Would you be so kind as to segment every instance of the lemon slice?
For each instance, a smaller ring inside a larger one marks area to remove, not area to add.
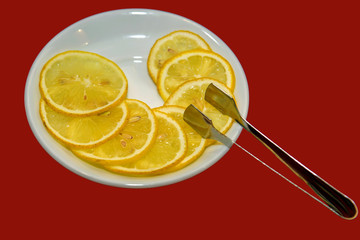
[[[165,61],[174,56],[182,52],[189,50],[198,49],[202,49],[211,50],[209,46],[203,38],[198,35],[194,33],[189,31],[179,30],[180,31],[175,31],[157,40],[154,44],[150,51],[148,60],[147,65],[149,74],[156,84],[158,73]]]
[[[168,115],[157,110],[153,110],[156,116],[158,123],[158,133],[154,144],[148,152],[140,158],[134,161],[119,164],[111,166],[109,165],[103,167],[111,172],[131,175],[153,175],[163,173],[167,169],[175,165],[181,161],[185,155],[187,146],[186,135],[178,122]]]
[[[51,108],[42,98],[40,101],[40,115],[44,124],[51,134],[57,139],[69,146],[86,148],[84,147],[91,147],[101,143],[107,140],[119,132],[126,122],[128,111],[125,103],[122,103],[107,111],[91,116],[70,116],[59,113]]]
[[[163,106],[164,107],[155,108],[160,111],[168,114],[176,120],[181,126],[186,134],[187,140],[187,151],[185,156],[183,160],[179,163],[173,167],[167,171],[175,171],[180,169],[188,165],[194,161],[201,156],[204,151],[206,147],[206,139],[202,138],[198,133],[183,120],[183,115],[185,108],[177,106]]]
[[[221,132],[224,133],[228,131],[232,125],[233,119],[223,114],[210,104],[204,100],[206,90],[209,84],[212,83],[231,96],[235,99],[230,89],[220,82],[209,78],[202,78],[200,79],[192,80],[184,83],[175,91],[173,93],[167,100],[163,105],[176,105],[186,107],[192,104],[194,105],[201,111],[211,119],[215,128]]]
[[[199,78],[206,77],[215,79],[223,83],[224,83],[232,92],[235,86],[235,78],[233,70],[228,61],[220,55],[210,51],[202,50],[191,50],[179,54],[170,59],[164,64],[159,73],[157,81],[158,90],[164,102],[174,90],[183,83],[187,81]]]
[[[104,143],[93,148],[87,149],[73,149],[74,154],[81,158],[95,163],[110,164],[132,160],[140,157],[148,151],[152,145],[154,143],[157,129],[156,119],[152,110],[144,103],[138,100],[132,99],[126,99],[125,102],[129,111],[127,123],[115,137]]]
[[[122,70],[112,61],[94,53],[79,51],[66,51],[55,56],[48,61],[44,66],[40,75],[40,90],[43,97],[49,105],[58,111],[70,115],[90,115],[105,111],[119,103],[125,98],[127,91],[127,80]]]

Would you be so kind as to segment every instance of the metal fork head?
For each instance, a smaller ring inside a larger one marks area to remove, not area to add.
[[[183,116],[184,121],[190,125],[196,132],[204,138],[210,138],[211,136],[212,121],[198,109],[193,105],[191,103],[185,110]]]
[[[215,107],[218,110],[222,113],[229,116],[234,119],[238,121],[240,125],[243,120],[238,110],[238,108],[234,99],[226,93],[217,87],[212,83],[207,87],[207,89],[205,93],[205,100]]]
[[[204,138],[209,139],[213,139],[218,141],[222,143],[229,148],[233,145],[233,141],[226,136],[219,132],[213,125],[211,120],[198,109],[193,105],[192,104],[188,106],[184,112],[183,117],[184,121],[190,125],[196,132]]]

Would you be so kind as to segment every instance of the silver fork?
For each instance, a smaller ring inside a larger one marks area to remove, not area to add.
[[[210,84],[207,89],[205,96],[205,99],[222,113],[231,117],[235,120],[245,129],[251,133],[264,145],[269,149],[287,166],[309,186],[313,189],[316,194],[323,200],[332,211],[341,217],[348,220],[353,219],[357,216],[358,211],[354,201],[330,185],[282,149],[242,118],[239,112],[234,99],[215,86],[214,84]],[[210,138],[218,141],[230,148],[234,143],[231,139],[222,134],[212,125],[212,121],[193,105],[190,105],[185,111],[183,117],[184,121],[187,123],[204,138]],[[294,185],[296,185],[262,162],[265,165]],[[304,190],[300,188],[302,190],[311,196],[313,196]],[[242,147],[235,143],[236,145],[246,151]],[[317,201],[322,202],[314,197]]]

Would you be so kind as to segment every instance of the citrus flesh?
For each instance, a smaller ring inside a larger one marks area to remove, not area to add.
[[[132,161],[140,157],[148,151],[152,146],[155,140],[157,129],[157,125],[155,115],[148,105],[138,100],[132,99],[126,99],[125,101],[128,111],[127,123],[116,136],[102,144],[90,149],[73,149],[74,153],[81,158],[94,163],[108,164],[112,164],[121,162]]]
[[[226,85],[233,92],[235,85],[235,78],[233,70],[228,61],[220,55],[210,51],[202,50],[191,50],[179,54],[168,60],[161,69],[158,76],[157,83],[158,90],[160,95],[163,99],[165,101],[177,87],[187,81],[205,77],[211,78],[219,81]]]
[[[59,112],[70,115],[90,115],[105,111],[119,103],[125,98],[127,91],[127,79],[123,72],[115,63],[108,59],[97,54],[83,51],[66,51],[55,56],[48,61],[44,66],[40,75],[40,90],[42,95],[46,102]]]

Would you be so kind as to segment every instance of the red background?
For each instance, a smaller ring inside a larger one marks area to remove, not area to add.
[[[124,8],[146,8],[162,10],[178,14],[195,21],[209,29],[226,42],[239,59],[247,76],[250,94],[248,121],[316,173],[360,204],[358,136],[360,132],[359,121],[359,69],[360,43],[359,30],[360,18],[356,1],[228,1],[169,1],[64,1],[51,2],[42,0],[5,3],[1,17],[2,27],[1,41],[2,49],[2,124],[3,134],[1,188],[1,223],[0,239],[54,239],[58,238],[103,239],[130,237],[134,239],[146,238],[151,239],[266,239],[273,237],[280,239],[335,239],[359,236],[359,217],[352,221],[343,220],[309,197],[289,184],[238,149],[233,148],[217,163],[206,171],[190,179],[173,185],[152,189],[125,189],[106,186],[82,178],[62,167],[44,151],[33,135],[27,122],[24,107],[24,91],[27,74],[38,53],[60,31],[79,20],[100,12]],[[311,191],[248,133],[243,132],[237,142],[300,185]]]

